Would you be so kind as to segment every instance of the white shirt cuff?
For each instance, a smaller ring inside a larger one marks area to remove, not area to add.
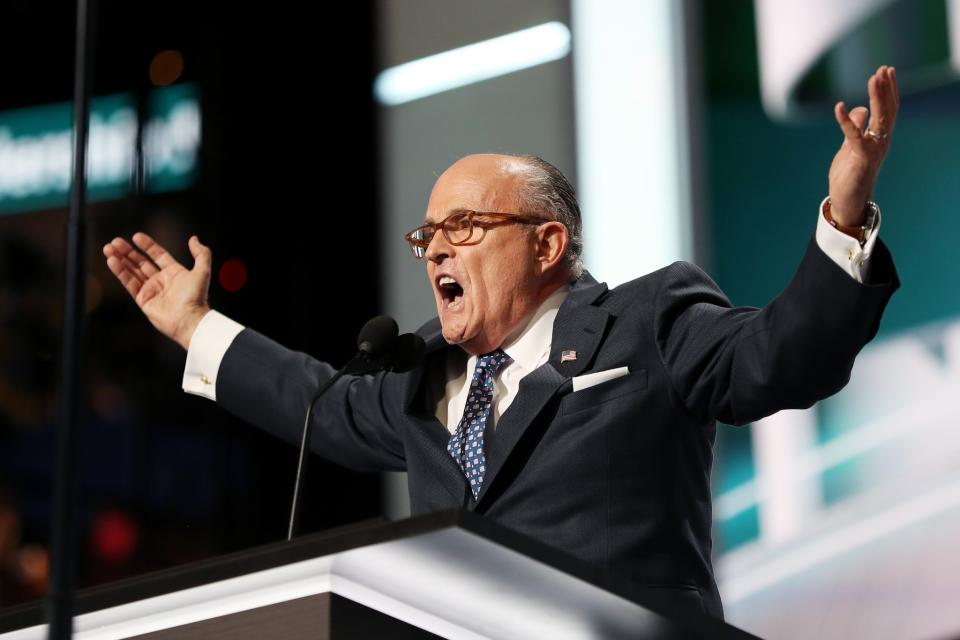
[[[815,236],[819,248],[849,275],[862,284],[869,274],[869,261],[878,236],[881,215],[878,208],[873,228],[867,232],[865,244],[861,247],[858,240],[840,231],[829,224],[824,216],[823,209],[828,199],[826,197],[821,204]]]
[[[234,339],[245,327],[212,309],[202,318],[190,340],[183,377],[182,387],[185,392],[216,400],[216,380],[220,365],[225,354]]]

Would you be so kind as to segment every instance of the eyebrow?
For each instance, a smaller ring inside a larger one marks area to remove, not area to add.
[[[443,220],[455,214],[460,213],[464,213],[471,212],[478,213],[474,210],[470,209],[460,207],[462,208],[457,208],[447,211],[446,214],[439,220]],[[423,223],[423,225],[434,224],[425,216]]]

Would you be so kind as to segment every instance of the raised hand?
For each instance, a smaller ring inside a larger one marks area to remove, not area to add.
[[[832,218],[841,225],[852,227],[861,226],[864,221],[866,204],[872,193],[880,167],[889,149],[899,103],[895,71],[893,67],[882,66],[868,79],[869,109],[859,106],[848,112],[843,102],[835,104],[835,117],[844,135],[844,140],[830,167],[829,174],[829,190]],[[864,129],[869,114],[869,125]]]
[[[208,295],[211,276],[212,252],[193,235],[188,243],[195,265],[189,270],[173,258],[166,249],[145,233],[137,232],[131,237],[139,252],[123,238],[117,237],[103,247],[108,267],[130,294],[154,327],[186,349],[198,323],[209,310]]]

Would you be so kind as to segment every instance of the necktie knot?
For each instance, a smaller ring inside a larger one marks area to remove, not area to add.
[[[509,358],[505,352],[501,349],[496,349],[495,351],[485,354],[479,356],[475,368],[475,378],[479,378],[482,376],[487,376],[492,379]]]

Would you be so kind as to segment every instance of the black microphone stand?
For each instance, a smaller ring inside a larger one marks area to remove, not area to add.
[[[321,386],[310,401],[305,417],[299,454],[295,484],[287,537],[288,541],[292,540],[299,525],[302,497],[302,484],[307,462],[310,438],[312,433],[312,423],[310,419],[316,401],[335,383],[345,374],[359,368],[362,363],[361,356],[357,355]]]
[[[425,349],[424,341],[420,336],[408,333],[398,337],[396,322],[391,318],[380,316],[369,321],[361,331],[358,340],[358,353],[318,389],[311,399],[305,416],[287,538],[288,541],[292,540],[299,525],[302,497],[302,484],[306,467],[312,428],[311,417],[315,403],[323,394],[345,374],[364,374],[385,370],[401,373],[411,369],[422,359]]]
[[[90,88],[92,83],[96,0],[77,0],[74,91],[73,175],[67,231],[66,291],[62,361],[62,422],[57,436],[56,451],[54,522],[52,537],[51,577],[47,604],[48,638],[58,640],[70,638],[72,634],[73,602],[72,591],[76,551],[74,533],[76,505],[75,452],[73,443],[81,392],[80,378],[83,334],[83,315],[85,307],[85,262],[84,258],[85,230],[86,152],[90,106]]]

